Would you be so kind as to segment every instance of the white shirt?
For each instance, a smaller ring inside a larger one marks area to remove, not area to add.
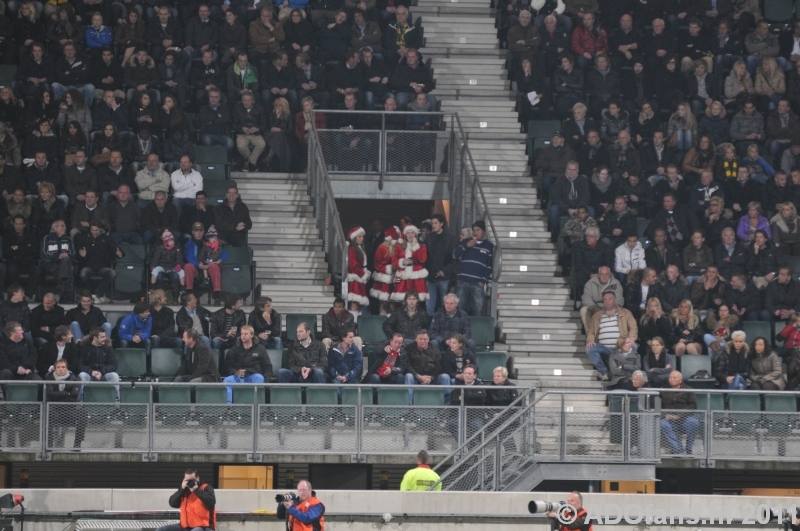
[[[793,37],[793,46],[792,51],[790,55],[800,55],[800,38]]]
[[[640,307],[641,309],[645,309],[647,301],[647,297],[649,290],[649,286],[643,285],[639,285],[641,286],[642,296],[642,302],[640,303]]]
[[[174,191],[174,197],[182,198],[194,199],[197,192],[203,190],[203,176],[193,168],[189,174],[184,174],[180,168],[171,174],[171,184]]]

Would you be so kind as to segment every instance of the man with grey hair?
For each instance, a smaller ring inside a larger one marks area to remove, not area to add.
[[[645,387],[648,381],[647,374],[641,370],[637,370],[633,372],[631,379],[633,387],[638,390]]]
[[[609,381],[608,360],[613,350],[617,348],[617,340],[621,337],[629,337],[635,342],[638,337],[638,326],[631,312],[618,304],[613,291],[606,291],[603,295],[603,311],[594,314],[586,331],[586,353],[598,372],[598,380],[603,381]]]
[[[443,308],[434,314],[432,320],[430,327],[431,344],[442,351],[449,348],[449,341],[454,335],[459,334],[466,338],[469,349],[474,352],[475,350],[475,344],[471,337],[472,332],[469,317],[466,311],[459,309],[458,305],[459,299],[456,295],[451,293],[445,296],[443,302]]]
[[[693,411],[697,409],[697,401],[696,396],[689,386],[684,383],[681,372],[676,370],[669,373],[669,391],[661,392],[661,403],[663,415],[661,422],[661,435],[669,446],[672,454],[681,455],[685,452],[680,440],[682,434],[686,435],[685,453],[691,456],[695,439],[700,427],[700,421],[690,413],[680,413],[675,410],[686,410]]]
[[[61,295],[62,300],[71,302],[74,298],[74,262],[76,255],[72,241],[66,233],[66,223],[62,220],[57,220],[52,223],[50,233],[43,238],[40,251],[41,265],[43,273],[53,275],[58,283],[54,291],[57,296]]]
[[[584,240],[578,242],[573,245],[573,269],[576,281],[576,286],[579,292],[577,295],[582,298],[583,289],[589,280],[595,278],[598,274],[599,268],[605,266],[611,269],[614,267],[615,258],[614,249],[607,243],[600,241],[600,231],[596,228],[587,228]]]
[[[278,503],[277,512],[277,518],[281,520],[286,519],[287,523],[286,527],[288,531],[304,531],[310,527],[316,529],[324,526],[324,519],[325,507],[320,500],[316,498],[311,483],[306,480],[300,480],[297,486],[297,498],[293,500],[283,500]]]
[[[589,205],[590,197],[590,188],[588,178],[579,174],[579,163],[574,160],[569,160],[566,166],[565,173],[556,180],[552,187],[550,195],[550,223],[551,233],[556,234],[560,231],[560,216],[576,217],[578,206],[586,206],[590,216],[595,217],[594,209]]]
[[[613,291],[618,304],[624,304],[623,293],[623,288],[620,282],[612,275],[609,267],[605,266],[601,266],[598,270],[597,275],[589,280],[584,287],[580,312],[582,322],[585,330],[588,330],[590,321],[593,315],[598,312],[603,310],[603,294],[608,291]]]

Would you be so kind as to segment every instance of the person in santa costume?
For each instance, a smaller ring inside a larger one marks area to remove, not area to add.
[[[394,269],[392,264],[396,246],[399,235],[399,231],[397,227],[391,227],[384,231],[385,240],[376,250],[374,257],[374,272],[372,275],[373,284],[370,290],[370,296],[381,301],[388,301],[394,288]]]
[[[350,304],[350,309],[356,311],[360,311],[360,306],[369,304],[366,286],[371,274],[367,267],[367,257],[363,247],[365,231],[361,226],[352,228],[348,234],[349,245],[348,250],[348,276],[347,274],[348,288],[347,299]]]
[[[418,242],[419,229],[413,225],[408,225],[403,229],[404,243],[396,246],[392,264],[395,269],[395,288],[389,299],[395,301],[403,301],[407,291],[414,290],[418,293],[420,301],[426,301],[429,297],[426,280],[428,273],[425,264],[427,260],[427,246]]]

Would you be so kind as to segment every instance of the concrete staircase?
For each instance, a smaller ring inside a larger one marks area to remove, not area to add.
[[[549,240],[546,215],[541,210],[525,150],[525,136],[518,121],[514,97],[505,67],[505,50],[499,49],[494,16],[487,0],[419,0],[419,5],[411,8],[414,17],[421,17],[426,43],[421,51],[425,60],[430,58],[437,87],[434,93],[442,103],[442,111],[458,112],[469,140],[468,145],[479,175],[503,253],[502,273],[497,294],[499,336],[514,357],[521,384],[534,384],[541,390],[601,390],[595,370],[584,354],[585,338],[582,333],[579,316],[570,300],[568,282],[561,275],[555,247]],[[606,408],[602,397],[570,395],[568,401],[575,411],[602,411]],[[539,403],[538,409],[544,411],[560,407],[560,399],[554,396]]]
[[[327,284],[329,271],[306,184],[306,174],[245,173],[234,172],[230,178],[237,182],[240,195],[249,208],[253,226],[249,234],[248,243],[253,250],[256,263],[256,284],[262,285],[262,295],[272,297],[273,307],[283,315],[290,313],[307,313],[320,315],[328,311],[332,305],[335,287]]]

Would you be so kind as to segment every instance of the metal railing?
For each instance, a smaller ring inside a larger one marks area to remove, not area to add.
[[[346,301],[347,291],[348,251],[345,236],[322,151],[318,134],[312,120],[312,130],[308,138],[309,145],[308,176],[308,194],[312,199],[317,227],[320,231],[324,251],[331,268],[331,275],[334,281],[340,283],[342,287],[342,296]]]
[[[353,455],[358,461],[369,455],[415,455],[423,448],[433,455],[446,455],[463,444],[481,423],[506,414],[503,407],[486,408],[466,406],[462,398],[459,405],[446,405],[445,395],[464,386],[346,385],[319,384],[303,387],[291,384],[208,384],[123,382],[118,384],[104,382],[66,383],[84,387],[84,402],[48,402],[45,387],[59,384],[50,382],[3,382],[8,400],[0,403],[0,452],[35,454],[36,459],[50,459],[53,453],[73,452],[106,454],[123,453],[141,454],[144,461],[156,461],[159,453],[246,454],[249,461],[260,461],[263,454]],[[233,403],[227,403],[226,390],[232,388]],[[114,401],[117,391],[121,401]]]

